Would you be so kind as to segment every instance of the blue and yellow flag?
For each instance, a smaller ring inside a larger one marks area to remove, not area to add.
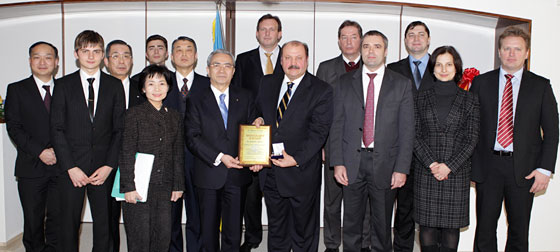
[[[216,16],[213,22],[213,48],[214,51],[218,49],[223,49],[222,28],[220,17],[219,10],[216,10]]]

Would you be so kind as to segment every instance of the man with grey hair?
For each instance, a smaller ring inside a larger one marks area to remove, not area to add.
[[[207,62],[207,71],[210,78],[210,85],[202,89],[195,95],[187,98],[185,125],[187,147],[194,156],[193,182],[199,199],[201,230],[201,251],[238,251],[241,240],[242,217],[247,187],[252,181],[251,172],[249,168],[241,166],[238,156],[238,133],[240,124],[250,124],[255,116],[253,99],[250,92],[242,88],[230,85],[235,69],[233,55],[229,52],[221,49],[213,52],[209,55]],[[220,219],[222,220],[221,249],[220,248]]]
[[[256,102],[258,118],[254,121],[255,126],[266,124],[271,126],[271,139],[273,146],[280,146],[281,154],[272,160],[273,165],[269,168],[263,169],[259,174],[260,186],[264,194],[269,223],[268,251],[317,251],[319,239],[319,215],[322,159],[321,150],[327,138],[333,117],[333,98],[332,87],[328,84],[307,72],[308,62],[308,46],[300,41],[291,41],[283,45],[281,55],[281,63],[284,73],[280,73],[263,76]]]

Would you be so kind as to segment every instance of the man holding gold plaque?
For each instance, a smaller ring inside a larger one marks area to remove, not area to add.
[[[195,157],[193,179],[195,190],[199,197],[201,232],[201,251],[231,251],[238,250],[241,239],[242,217],[247,186],[252,182],[251,170],[242,166],[238,157],[239,125],[244,124],[250,124],[255,117],[253,99],[250,92],[235,86],[229,86],[235,70],[233,55],[228,51],[220,49],[210,53],[207,62],[207,69],[211,85],[199,90],[196,96],[187,96],[185,118],[186,144]],[[221,250],[219,236],[220,218],[222,222]]]
[[[259,177],[264,194],[269,223],[268,251],[317,251],[319,239],[319,209],[322,159],[321,154],[321,149],[325,142],[332,122],[333,106],[333,95],[331,86],[307,72],[308,62],[308,46],[300,41],[292,41],[284,44],[281,54],[281,64],[285,74],[277,74],[267,75],[263,77],[256,104],[259,117],[254,121],[254,125],[268,124],[271,128],[271,139],[273,148],[272,167],[261,170]]]

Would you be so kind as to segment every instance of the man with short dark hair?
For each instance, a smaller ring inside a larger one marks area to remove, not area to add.
[[[23,211],[24,225],[22,241],[26,251],[57,251],[58,223],[60,210],[57,179],[60,173],[57,164],[57,156],[53,148],[49,130],[49,118],[52,92],[54,87],[54,77],[59,60],[57,48],[48,42],[39,41],[29,47],[29,62],[32,74],[29,78],[8,85],[5,109],[5,116],[8,134],[16,146],[18,152],[15,167],[15,174],[17,178],[18,190]]]
[[[338,27],[338,46],[342,53],[338,56],[320,63],[317,72],[317,77],[333,86],[338,82],[339,77],[345,73],[358,69],[361,65],[360,54],[360,42],[362,34],[362,28],[356,21],[346,20]],[[334,179],[334,169],[330,166],[329,157],[330,159],[328,140],[324,150],[324,215],[323,220],[324,226],[323,233],[326,252],[336,252],[341,244],[342,233],[341,224],[341,210],[343,195],[342,186]],[[362,244],[363,251],[369,251],[370,244],[369,233],[369,206],[364,220],[363,245]]]
[[[171,61],[177,72],[171,74],[172,78],[171,88],[164,102],[165,105],[178,111],[185,117],[187,96],[197,96],[199,91],[209,86],[210,82],[207,77],[197,74],[194,70],[198,60],[197,48],[196,43],[191,37],[181,36],[173,41],[172,48]],[[182,206],[184,198],[187,221],[185,229],[186,243],[187,252],[196,252],[200,251],[200,220],[198,200],[192,180],[194,162],[194,158],[191,152],[185,146],[185,190],[182,198],[173,203],[172,222],[172,239],[170,248],[170,252],[183,251],[182,218]],[[191,122],[185,121],[185,126]]]
[[[387,65],[387,68],[401,74],[411,80],[411,89],[415,97],[419,90],[427,89],[433,85],[433,78],[428,65],[430,55],[428,51],[430,43],[430,31],[426,24],[420,21],[414,21],[409,24],[405,30],[404,44],[409,56],[399,61]],[[411,169],[404,186],[396,190],[396,203],[394,223],[394,232],[393,249],[397,252],[412,252],[414,247],[415,227],[413,207],[414,195],[413,196],[414,172],[411,164]]]
[[[410,81],[401,75],[385,68],[388,41],[385,35],[378,31],[368,31],[361,40],[361,54],[363,65],[359,70],[342,75],[336,87],[334,102],[334,119],[329,138],[331,163],[334,167],[334,177],[343,187],[344,198],[343,239],[344,251],[360,251],[362,243],[362,229],[367,201],[371,207],[371,226],[372,230],[371,245],[373,251],[391,251],[391,220],[395,189],[404,186],[411,163],[415,131],[413,101]]]
[[[125,96],[125,106],[127,110],[132,107],[145,101],[145,97],[140,94],[140,90],[137,81],[131,79],[129,76],[133,63],[132,47],[122,40],[114,40],[107,44],[106,51],[106,56],[104,60],[105,66],[111,76],[115,77],[121,80]],[[110,223],[113,242],[113,252],[118,252],[120,249],[120,234],[119,230],[121,211],[121,203],[114,198],[111,197],[111,215]],[[113,185],[116,170],[113,170],[108,180]]]
[[[255,98],[259,90],[261,79],[264,75],[282,73],[282,67],[276,67],[280,65],[280,55],[281,49],[278,44],[282,37],[282,25],[279,17],[267,14],[258,19],[256,31],[256,37],[259,44],[258,48],[239,54],[236,61],[236,69],[232,83],[234,85],[250,90]],[[262,207],[262,193],[259,187],[259,178],[258,174],[253,174],[253,179],[252,183],[247,190],[247,196],[244,216],[245,226],[245,238],[240,250],[247,252],[254,248],[257,248],[262,240],[262,225],[261,221]]]
[[[471,91],[478,95],[480,104],[480,137],[472,158],[472,180],[476,182],[476,211],[477,223],[474,244],[474,251],[498,251],[496,234],[497,224],[503,205],[505,206],[508,227],[505,251],[529,251],[528,239],[530,218],[534,195],[546,189],[549,183],[551,174],[554,173],[557,156],[559,136],[557,103],[549,80],[523,68],[528,57],[530,48],[530,36],[519,27],[507,27],[499,37],[498,51],[501,62],[500,68],[478,76],[473,80]]]
[[[154,34],[147,38],[146,43],[146,49],[145,56],[150,66],[151,64],[161,65],[165,66],[165,62],[169,56],[168,49],[168,43],[166,38],[158,34]],[[139,81],[140,72],[132,77],[135,81]]]
[[[52,101],[51,112],[51,135],[59,166],[62,173],[59,177],[61,209],[60,230],[60,251],[79,251],[79,232],[84,201],[85,193],[87,193],[93,221],[93,251],[111,251],[112,245],[109,225],[110,219],[110,195],[112,184],[106,181],[113,169],[117,168],[124,121],[125,101],[122,83],[117,79],[102,72],[99,68],[104,56],[103,39],[96,31],[85,30],[75,38],[74,55],[78,62],[80,69],[58,80]]]
[[[269,223],[268,228],[268,251],[317,251],[319,243],[319,226],[321,171],[322,164],[321,151],[329,132],[333,116],[333,106],[332,87],[328,84],[307,72],[308,62],[308,48],[306,44],[299,41],[291,41],[284,44],[281,55],[281,63],[284,73],[280,73],[263,76],[256,104],[258,118],[253,123],[257,125],[267,124],[271,126],[271,140],[273,147],[278,149],[278,157],[272,159],[272,166],[259,171],[260,187],[264,194]]]

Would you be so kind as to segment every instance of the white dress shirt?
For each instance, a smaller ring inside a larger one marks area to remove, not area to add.
[[[54,89],[54,82],[52,78],[47,82],[46,83],[40,80],[40,79],[33,75],[35,82],[40,93],[42,99],[44,100],[44,99],[46,95],[46,90],[42,87],[45,85],[50,86],[50,92],[51,96],[52,96]]]
[[[266,75],[267,56],[264,54],[267,53],[263,48],[259,46],[259,53],[262,70],[264,75]],[[274,50],[271,52],[272,54],[270,58],[272,63],[273,69],[275,69],[277,60],[278,58],[280,49],[279,46],[276,46]]]
[[[86,80],[89,78],[95,78],[94,83],[93,81],[94,97],[94,116],[98,107],[97,105],[99,92],[100,78],[100,71],[98,70],[95,74],[91,76],[86,73],[85,71],[81,70],[80,69],[80,74],[81,82],[84,93],[86,106],[88,105],[89,91],[89,82]]]

